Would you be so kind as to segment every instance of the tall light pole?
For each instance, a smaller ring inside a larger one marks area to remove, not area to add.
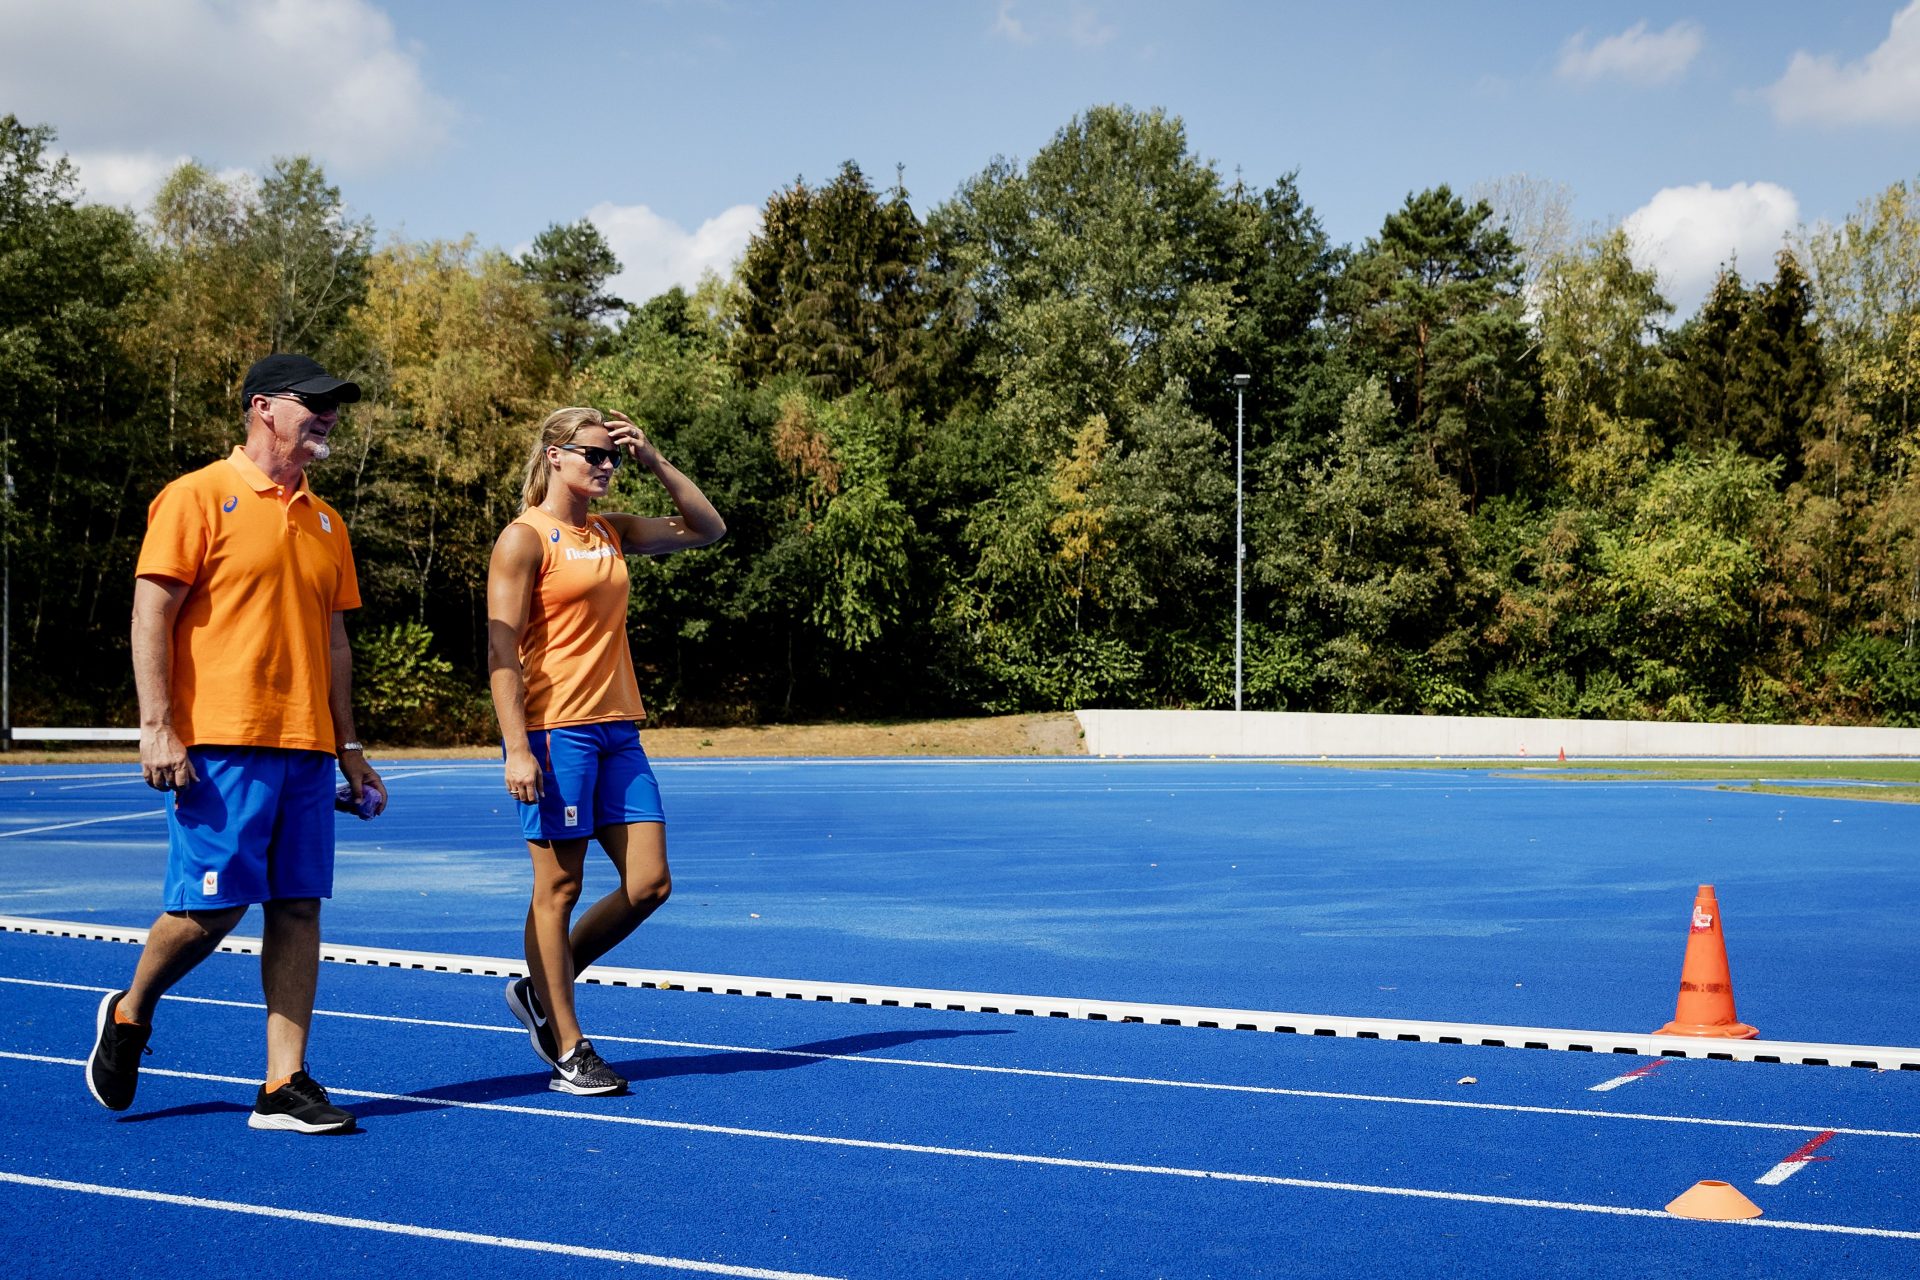
[[[1243,529],[1244,391],[1250,381],[1250,374],[1234,374],[1232,380],[1236,393],[1236,447],[1235,451],[1236,503],[1235,535],[1236,539],[1234,688],[1234,710],[1239,713],[1242,709],[1243,671],[1243,602],[1244,542]]]

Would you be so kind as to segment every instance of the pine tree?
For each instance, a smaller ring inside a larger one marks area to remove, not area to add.
[[[620,262],[594,223],[584,218],[573,223],[551,225],[537,237],[520,263],[522,270],[540,288],[548,303],[547,340],[564,378],[570,376],[607,335],[602,319],[626,308],[627,303],[605,291],[606,283],[620,271]]]

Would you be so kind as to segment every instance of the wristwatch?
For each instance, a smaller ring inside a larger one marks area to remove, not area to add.
[[[343,753],[348,751],[359,752],[363,752],[364,749],[361,743],[357,741],[348,741],[340,744],[339,751]]]

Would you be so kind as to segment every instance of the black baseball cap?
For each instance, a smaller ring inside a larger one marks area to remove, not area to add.
[[[288,392],[329,396],[343,403],[355,402],[362,398],[359,384],[330,376],[318,362],[304,355],[280,353],[268,356],[256,362],[249,368],[243,383],[243,404],[249,404],[255,395],[271,396]]]

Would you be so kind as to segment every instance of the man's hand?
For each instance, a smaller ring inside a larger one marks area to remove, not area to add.
[[[354,802],[357,806],[362,800],[366,789],[371,788],[379,797],[378,806],[370,816],[378,816],[387,805],[388,795],[384,784],[377,773],[358,751],[350,751],[342,754],[339,761],[341,771],[351,787]]]
[[[506,758],[505,781],[507,791],[515,799],[523,803],[538,803],[543,794],[542,774],[537,761],[530,749],[523,748],[509,751]]]
[[[142,726],[140,741],[140,754],[143,778],[151,788],[179,792],[199,779],[188,757],[186,748],[170,725]]]

